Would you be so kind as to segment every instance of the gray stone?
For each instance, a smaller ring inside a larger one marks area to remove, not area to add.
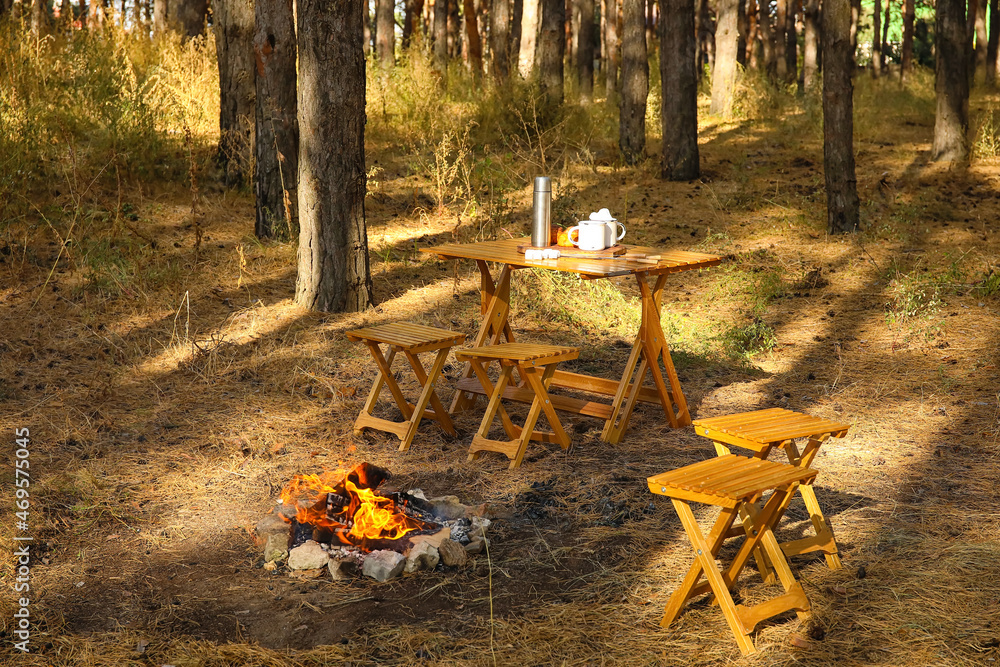
[[[465,565],[467,561],[467,553],[464,547],[459,543],[450,539],[443,540],[438,550],[441,560],[446,566],[453,567],[459,567]]]
[[[437,548],[427,541],[420,541],[409,549],[406,554],[406,559],[405,572],[409,573],[421,570],[430,570],[437,566],[440,558]],[[449,542],[446,538],[443,542]]]
[[[431,511],[434,516],[441,520],[454,520],[464,517],[468,508],[464,504],[460,503],[458,497],[452,495],[433,498],[428,500],[431,506]]]
[[[274,533],[268,536],[264,549],[264,558],[266,563],[284,560],[288,555],[288,538],[287,534],[282,534]]]
[[[484,550],[486,543],[486,538],[482,537],[476,537],[463,547],[467,554],[479,554]]]
[[[370,553],[366,556],[362,564],[362,571],[364,575],[371,577],[381,582],[400,576],[404,569],[407,560],[402,554],[389,550],[378,550]]]
[[[281,518],[280,514],[274,513],[269,513],[259,520],[255,528],[255,538],[259,546],[264,546],[272,535],[279,534],[283,535],[287,541],[290,534],[291,528],[291,524]]]
[[[343,558],[331,557],[328,564],[328,569],[332,579],[336,581],[351,580],[358,576],[359,572],[359,566],[357,561],[352,558]]]
[[[312,540],[307,541],[291,550],[288,556],[288,567],[293,570],[304,570],[322,568],[326,567],[329,560],[329,555],[318,543]]]

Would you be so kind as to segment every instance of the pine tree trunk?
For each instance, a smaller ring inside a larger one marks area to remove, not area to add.
[[[450,0],[448,7],[447,36],[448,52],[449,58],[454,59],[458,58],[462,52],[463,47],[462,32],[462,21],[459,12],[459,3],[455,0]],[[475,16],[477,13],[473,7],[472,15]],[[464,10],[464,1],[463,3],[463,12]]]
[[[631,165],[637,164],[644,156],[645,148],[645,126],[646,104],[648,93],[648,62],[645,35],[645,21],[644,0],[622,0],[623,16],[622,55],[619,144],[624,163]]]
[[[297,216],[298,140],[295,25],[291,4],[286,0],[254,0],[255,23],[254,50],[256,65],[256,102],[254,187],[256,204],[255,234],[260,238],[269,238],[278,235],[288,238],[294,238],[298,228]]]
[[[985,73],[987,49],[988,37],[987,39],[986,20],[987,0],[977,0],[975,18],[975,72],[978,80],[983,80]]]
[[[769,77],[773,78],[777,76],[777,58],[776,39],[771,19],[768,0],[760,0],[759,5],[758,18],[758,22],[761,38],[761,48],[765,71]]]
[[[612,101],[618,88],[619,54],[618,23],[619,4],[617,0],[606,0],[606,17],[604,51],[606,65],[605,80],[607,100]]]
[[[714,66],[714,32],[709,9],[709,0],[699,0],[697,17],[698,27],[697,31],[698,43],[698,58],[696,62],[697,76],[699,80],[704,76],[706,71],[711,71]]]
[[[168,22],[181,32],[186,38],[193,38],[204,34],[208,5],[207,0],[170,0]]]
[[[882,31],[879,50],[878,52],[880,64],[880,68],[883,73],[887,73],[886,64],[886,52],[888,45],[888,32],[891,19],[891,0],[885,0],[885,5],[883,19]]]
[[[33,0],[31,8],[31,20],[30,25],[32,34],[37,37],[44,32],[47,25],[48,12],[47,11],[47,5],[45,0]]]
[[[932,151],[932,161],[965,162],[968,156],[967,139],[969,94],[967,32],[965,16],[965,3],[961,0],[938,0],[936,8],[935,33],[936,57],[936,113]]]
[[[881,12],[881,0],[874,0],[873,27],[873,34],[871,50],[872,75],[876,78],[881,77],[881,57],[880,59],[881,24],[882,19]]]
[[[536,65],[538,69],[540,89],[548,104],[562,104],[564,97],[564,80],[563,63],[566,40],[564,31],[565,17],[565,5],[563,0],[540,0],[541,20],[541,27],[538,39]]]
[[[852,53],[856,53],[858,46],[858,29],[861,18],[861,0],[851,0],[851,19],[850,36]]]
[[[904,4],[903,15],[903,32],[901,50],[901,71],[900,73],[901,81],[905,81],[908,74],[912,69],[914,32],[915,8],[915,0],[903,0]]]
[[[247,182],[250,164],[252,124],[255,117],[254,64],[253,42],[254,34],[254,14],[250,0],[232,0],[228,2],[220,2],[215,9],[214,29],[219,70],[220,90],[220,135],[218,161],[224,172],[224,182],[230,186]]]
[[[748,28],[746,50],[747,48],[746,58],[747,66],[753,69],[759,69],[761,62],[761,58],[759,46],[759,30],[758,5],[756,0],[747,0],[747,16]]]
[[[295,303],[310,309],[332,312],[365,310],[373,303],[373,293],[369,265],[364,203],[366,184],[364,141],[365,111],[365,64],[362,47],[363,31],[356,0],[298,0],[297,15],[299,56],[298,115],[300,132],[299,187],[300,228]]]
[[[469,57],[469,65],[474,75],[478,79],[482,73],[482,47],[479,34],[476,10],[474,0],[463,0],[463,7]]]
[[[513,0],[511,4],[510,13],[511,19],[509,31],[510,35],[508,53],[508,70],[517,70],[520,45],[521,31],[521,24],[523,8],[523,0]]]
[[[824,0],[822,14],[824,145],[824,172],[827,195],[828,231],[832,234],[855,232],[859,222],[859,207],[853,146],[853,86],[854,54],[850,42],[851,8],[850,0]]]
[[[732,110],[737,71],[738,27],[738,6],[742,0],[718,0],[715,36],[715,64],[712,74],[710,113],[729,117]]]
[[[533,75],[539,23],[538,25],[540,0],[523,0],[520,41],[518,59],[518,69],[520,74],[525,80],[529,80]]]
[[[395,63],[395,41],[394,0],[376,0],[375,6],[376,20],[376,54],[381,67],[385,69],[391,69]]]
[[[372,19],[371,12],[368,0],[361,0],[362,4],[363,38],[363,49],[366,59],[371,54],[373,47],[374,33],[372,29]]]
[[[594,39],[594,24],[595,12],[594,0],[579,0],[579,21],[577,47],[577,73],[579,81],[580,98],[584,102],[590,102],[593,97],[593,86],[594,72],[593,65],[595,48]]]
[[[791,83],[796,81],[798,77],[797,69],[798,65],[797,49],[798,45],[796,18],[801,3],[800,0],[787,0],[787,6],[785,32],[786,83]]]
[[[420,36],[421,30],[420,23],[424,5],[424,0],[405,0],[404,18],[404,22],[401,40],[401,45],[403,49],[408,49],[410,46],[415,34]]]
[[[661,47],[660,63],[663,143],[662,150],[661,176],[668,180],[677,181],[698,178],[700,171],[697,137],[697,75],[695,71],[696,49],[694,4],[689,0],[661,0],[659,39]]]
[[[793,0],[777,0],[776,5],[776,19],[773,32],[775,48],[776,67],[776,71],[778,79],[783,82],[787,81],[789,76],[788,63],[786,55],[787,45],[786,31],[787,23],[787,18],[789,11],[789,4]]]
[[[745,70],[748,58],[746,50],[747,42],[747,37],[749,33],[749,23],[747,13],[746,0],[738,0],[737,5],[738,16],[737,21],[738,28],[737,49],[737,54],[736,59],[739,66]]]
[[[447,32],[448,22],[448,5],[458,0],[434,0],[433,29],[433,36],[434,44],[433,49],[435,69],[443,76],[447,72],[448,54],[448,36]]]
[[[491,73],[495,82],[499,85],[503,85],[509,77],[510,61],[510,0],[492,0],[492,10],[490,14],[490,35]]]
[[[803,11],[804,21],[803,68],[803,86],[805,91],[810,92],[820,84],[819,73],[820,12],[819,0],[805,0]]]
[[[992,0],[990,6],[989,29],[989,36],[987,44],[985,72],[985,80],[987,85],[991,86],[995,84],[998,65],[998,44],[1000,44],[1000,0]]]

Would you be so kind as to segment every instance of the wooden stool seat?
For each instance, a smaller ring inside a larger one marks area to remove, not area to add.
[[[707,593],[714,595],[744,655],[755,652],[756,648],[749,636],[760,621],[794,609],[803,619],[811,607],[804,591],[795,578],[773,534],[779,510],[797,486],[815,478],[816,470],[730,454],[693,464],[648,478],[649,490],[656,494],[670,497],[695,552],[695,560],[679,589],[672,593],[660,625],[666,628],[677,618],[686,603],[693,597]],[[758,546],[767,553],[786,593],[751,607],[735,604],[731,592],[751,554]],[[715,560],[734,521],[742,512],[748,536],[729,566],[722,572]],[[703,534],[690,506],[691,501],[722,507],[721,513],[707,536]],[[765,492],[774,491],[760,509],[754,504]],[[703,575],[706,581],[698,584]]]
[[[807,468],[811,465],[823,442],[832,437],[843,438],[849,429],[848,425],[781,408],[773,408],[756,411],[696,420],[692,423],[697,433],[713,441],[716,451],[720,456],[730,454],[730,446],[753,450],[755,458],[766,459],[774,448],[783,448],[791,465]],[[822,550],[830,569],[840,569],[841,563],[833,533],[820,508],[811,482],[801,484],[798,488],[809,513],[816,535],[780,544],[783,551],[787,556]],[[808,441],[800,453],[794,440],[807,437]],[[758,564],[764,571],[767,567],[758,553]],[[778,513],[778,521],[787,509],[787,503]],[[743,533],[737,526],[730,536]]]
[[[571,442],[559,420],[548,391],[554,373],[559,362],[577,358],[579,350],[573,347],[541,344],[505,343],[456,351],[456,359],[468,361],[484,390],[490,397],[486,413],[469,449],[469,461],[478,458],[484,450],[503,453],[511,460],[510,469],[517,468],[521,463],[529,440],[533,439],[545,442],[556,442],[565,450],[571,449]],[[500,402],[516,368],[525,384],[533,392],[534,396],[523,427],[515,426]],[[492,423],[498,412],[509,441],[492,440],[487,437]],[[493,361],[500,362],[501,373],[495,386],[489,378],[487,367]],[[543,410],[553,432],[534,431],[535,423]]]
[[[465,334],[411,323],[399,322],[346,332],[348,340],[364,342],[380,370],[366,402],[354,425],[354,433],[358,434],[366,427],[392,433],[400,439],[399,452],[409,448],[422,418],[434,419],[448,434],[457,435],[452,421],[433,389],[452,346],[464,342]],[[414,405],[405,398],[391,370],[392,362],[400,351],[405,356],[422,388],[421,394]],[[404,418],[402,423],[376,417],[372,413],[384,384],[388,386],[390,393]],[[417,356],[420,352],[437,352],[429,371],[425,371]],[[388,356],[383,356],[381,344],[388,345]],[[433,407],[433,411],[427,411],[428,403]]]

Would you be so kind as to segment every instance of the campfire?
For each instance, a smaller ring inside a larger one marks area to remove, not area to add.
[[[440,562],[447,566],[463,565],[469,553],[478,553],[485,544],[485,530],[489,523],[480,510],[461,504],[454,495],[428,499],[419,488],[401,492],[379,488],[390,478],[388,471],[368,463],[362,463],[348,472],[296,475],[283,489],[276,509],[257,524],[257,540],[263,544],[267,570],[276,570],[281,562],[300,576],[322,576],[327,570],[335,580],[351,578],[359,571],[380,580],[421,569],[433,569]]]

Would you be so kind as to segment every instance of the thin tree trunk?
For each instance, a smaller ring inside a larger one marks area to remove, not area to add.
[[[791,83],[796,81],[798,77],[798,63],[797,50],[798,46],[797,29],[797,23],[796,18],[801,4],[800,0],[786,0],[787,4],[785,35],[786,83]]]
[[[748,4],[747,9],[748,24],[746,61],[749,67],[753,69],[759,69],[761,64],[761,58],[759,44],[760,37],[759,31],[758,5],[756,0],[747,0]]]
[[[540,89],[547,103],[552,104],[562,104],[564,97],[564,79],[563,64],[566,41],[564,29],[565,19],[565,4],[563,0],[540,0],[541,16],[541,27],[538,40],[536,65],[539,72]]]
[[[748,60],[746,51],[747,37],[749,33],[749,24],[746,9],[746,0],[738,0],[737,5],[738,16],[737,19],[738,32],[736,61],[740,67],[745,69]]]
[[[413,40],[415,35],[421,35],[421,30],[420,26],[424,5],[424,0],[405,0],[405,7],[404,22],[401,40],[401,47],[408,50]]]
[[[859,207],[853,146],[853,88],[854,52],[851,48],[851,0],[824,0],[822,12],[824,143],[824,172],[827,195],[828,230],[831,234],[855,232],[859,223]]]
[[[595,47],[594,42],[594,0],[579,0],[579,21],[577,45],[577,72],[579,83],[580,97],[583,102],[590,102],[593,97],[593,85],[594,71],[593,67]]]
[[[987,0],[977,0],[975,18],[975,72],[979,80],[983,80],[985,76],[986,60],[988,39],[987,37],[986,20]]]
[[[998,44],[1000,44],[1000,0],[992,0],[990,7],[989,26],[989,36],[986,53],[985,78],[986,84],[991,86],[995,84],[998,64]]]
[[[605,42],[604,49],[606,64],[606,70],[605,79],[607,100],[612,101],[618,88],[619,52],[617,25],[619,4],[617,0],[606,0]]]
[[[534,66],[538,32],[538,15],[540,4],[539,0],[523,0],[523,9],[521,23],[521,33],[518,60],[518,69],[521,76],[527,80],[532,77]]]
[[[967,138],[969,97],[967,31],[965,18],[965,3],[961,0],[938,0],[936,7],[935,33],[936,55],[936,113],[932,151],[932,161],[963,162],[968,158]]]
[[[462,51],[463,46],[462,31],[462,22],[459,13],[459,5],[457,1],[450,1],[448,7],[447,35],[448,53],[449,57],[453,59],[458,58]],[[476,14],[474,7],[472,14]],[[463,1],[463,12],[464,10],[464,0]]]
[[[972,87],[975,70],[975,61],[974,42],[976,34],[975,28],[978,0],[968,0],[968,10],[965,16],[966,18],[966,56],[968,60],[967,69],[970,88]]]
[[[297,15],[299,52],[298,118],[300,127],[299,196],[300,234],[295,302],[307,308],[323,311],[362,311],[373,303],[364,205],[366,182],[364,143],[365,111],[365,65],[362,46],[363,30],[356,0],[298,0]]]
[[[731,114],[737,73],[738,27],[738,6],[742,0],[718,0],[717,9],[717,20],[715,34],[715,64],[712,74],[710,113],[725,116]]]
[[[661,4],[659,38],[661,49],[660,64],[663,144],[662,149],[661,176],[669,180],[691,180],[699,176],[700,170],[697,137],[697,76],[695,71],[696,51],[694,4],[689,0],[660,0]]]
[[[646,104],[648,93],[648,63],[645,33],[645,23],[644,0],[623,0],[622,73],[620,111],[619,145],[624,162],[632,166],[643,158],[645,150],[645,126]]]
[[[511,19],[509,31],[510,36],[509,40],[508,57],[508,70],[517,70],[520,50],[521,26],[523,7],[523,0],[513,0],[510,10],[510,15]]]
[[[758,22],[761,38],[761,48],[765,71],[768,77],[774,78],[777,74],[777,57],[776,40],[772,25],[768,0],[760,0],[758,14]]]
[[[433,48],[435,68],[442,76],[447,72],[448,52],[448,36],[447,32],[448,22],[448,6],[449,2],[454,2],[457,0],[434,0],[433,31],[434,46]]]
[[[376,52],[380,65],[385,69],[393,68],[395,62],[395,39],[394,0],[376,0]]]
[[[492,0],[492,10],[490,14],[490,35],[491,73],[495,82],[499,85],[503,85],[509,77],[510,61],[510,0]]]
[[[298,140],[295,25],[291,3],[286,0],[254,0],[255,23],[254,50],[256,65],[256,102],[254,187],[256,204],[255,234],[261,239],[278,235],[293,239],[298,229],[297,215]]]
[[[703,77],[706,71],[711,71],[714,66],[714,41],[713,34],[714,30],[711,21],[708,0],[699,0],[697,17],[698,25],[697,31],[698,43],[697,75],[699,80]]]
[[[30,25],[32,34],[36,37],[45,31],[48,16],[46,0],[33,0],[31,8],[31,20]]]
[[[368,0],[362,0],[363,42],[363,51],[366,58],[371,55],[374,45],[374,41],[375,35],[372,29],[372,18],[370,4]]]
[[[913,53],[915,9],[915,0],[903,0],[904,4],[903,13],[903,32],[901,50],[901,71],[900,73],[901,81],[905,81],[907,76],[912,69]]]
[[[467,36],[467,42],[469,58],[469,65],[474,75],[478,79],[482,73],[482,47],[479,34],[477,18],[474,0],[463,0],[463,7],[465,24]]]
[[[787,44],[786,32],[787,26],[787,18],[789,11],[788,3],[793,0],[777,0],[776,5],[776,19],[773,32],[775,49],[776,67],[776,71],[778,79],[783,82],[787,81],[789,76],[788,63],[786,56]]]
[[[250,167],[251,141],[255,112],[253,39],[254,35],[254,13],[249,0],[234,0],[219,3],[215,10],[214,28],[220,81],[220,139],[217,159],[224,172],[224,182],[230,186],[247,182]]]
[[[645,0],[646,13],[645,30],[644,34],[647,46],[647,52],[654,47],[656,42],[654,28],[656,25],[657,19],[656,4],[657,0]]]
[[[874,0],[873,13],[873,34],[871,48],[871,59],[872,75],[875,79],[881,76],[881,61],[880,57],[881,25],[882,18],[881,9],[881,0]]]
[[[858,46],[858,29],[861,16],[861,0],[850,0],[851,4],[851,21],[850,34],[852,53],[856,53]]]
[[[803,62],[803,84],[805,91],[810,92],[820,84],[819,71],[820,13],[819,0],[806,0],[804,6],[804,39]]]
[[[186,38],[193,38],[204,34],[208,5],[207,0],[171,0],[169,5],[170,13],[168,17],[168,23],[173,24]]]
[[[891,0],[885,0],[884,17],[879,52],[880,67],[883,72],[887,72],[886,65],[886,51],[888,47],[888,32],[891,19]]]

